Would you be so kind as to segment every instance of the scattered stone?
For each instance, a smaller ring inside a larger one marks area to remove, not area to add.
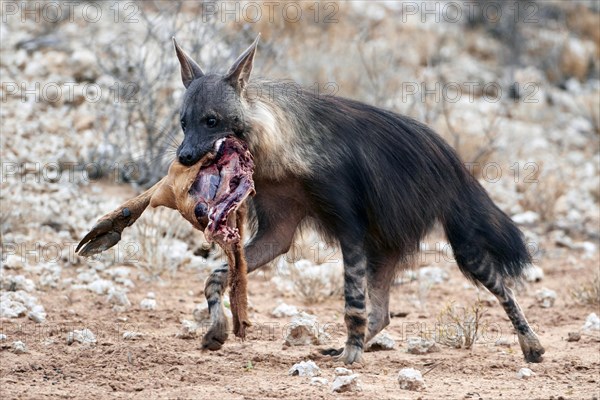
[[[196,337],[197,333],[197,331],[200,327],[196,322],[188,320],[182,320],[182,322],[180,330],[176,335],[177,338],[184,339],[192,339]]]
[[[436,344],[434,340],[429,340],[419,337],[409,337],[407,340],[407,352],[411,354],[425,354],[440,351]]]
[[[387,331],[382,331],[378,334],[366,344],[366,351],[390,350],[393,350],[395,345],[395,340],[391,337]]]
[[[0,334],[0,343],[1,341],[5,341],[7,340],[7,336],[4,334]]]
[[[353,371],[349,369],[342,367],[336,367],[334,371],[335,375],[338,376],[348,376],[353,374]]]
[[[517,376],[520,379],[528,379],[536,375],[531,369],[527,368],[522,368],[518,371]]]
[[[36,305],[37,307],[37,298],[22,290],[11,292],[5,292],[0,295],[0,318],[17,318],[26,315],[28,310],[33,310]]]
[[[304,312],[298,313],[286,327],[285,344],[289,346],[296,346],[314,344],[319,344],[319,334],[316,316],[311,315]]]
[[[400,389],[414,391],[419,391],[425,389],[425,384],[421,372],[415,369],[411,368],[404,368],[399,372],[398,379]]]
[[[357,374],[348,375],[338,376],[334,379],[332,386],[332,391],[340,393],[347,392],[358,392],[363,390],[358,379],[359,375]]]
[[[26,344],[21,341],[14,341],[12,344],[12,351],[16,354],[22,354],[27,352]]]
[[[531,211],[527,211],[522,213],[514,215],[512,218],[514,222],[520,225],[532,225],[539,221],[540,217],[538,213]]]
[[[10,254],[6,257],[6,261],[3,264],[4,267],[8,269],[21,269],[25,267],[25,265],[23,261],[23,257],[19,256],[15,254]]]
[[[127,308],[131,306],[131,303],[128,298],[126,293],[123,291],[118,289],[114,288],[109,289],[108,296],[107,298],[108,302],[116,306],[121,307]]]
[[[546,288],[542,288],[542,289],[537,291],[536,294],[536,298],[538,302],[539,305],[543,308],[549,308],[553,306],[557,297],[557,295],[555,291]]]
[[[92,331],[86,328],[80,330],[76,330],[72,331],[67,334],[67,344],[71,345],[72,343],[77,342],[84,344],[92,344],[96,343],[96,338]]]
[[[98,294],[104,294],[109,292],[114,289],[114,285],[112,281],[104,279],[97,279],[86,285],[87,289]]]
[[[423,267],[419,269],[418,273],[419,281],[427,283],[432,285],[435,284],[440,284],[447,280],[449,276],[448,272],[441,267],[433,266],[426,266],[428,267]]]
[[[140,303],[140,308],[144,310],[155,310],[157,306],[156,300],[153,298],[144,298]]]
[[[126,340],[137,340],[142,338],[143,336],[143,334],[139,332],[131,331],[127,331],[123,333],[123,339]]]
[[[15,275],[13,276],[3,276],[2,278],[0,287],[4,290],[9,291],[16,291],[23,290],[27,292],[31,292],[35,290],[35,283],[31,279],[27,279],[24,275]]]
[[[317,386],[323,386],[328,384],[328,380],[324,378],[318,377],[313,377],[310,382],[310,385]]]
[[[567,342],[576,342],[580,340],[581,338],[581,334],[578,332],[568,332]]]
[[[511,340],[507,338],[499,338],[495,343],[496,346],[509,347],[513,346],[512,345]]]
[[[526,281],[531,282],[539,282],[544,278],[544,274],[543,270],[539,266],[533,265],[532,264],[529,268],[525,269],[524,274]]]
[[[39,305],[37,305],[33,307],[33,308],[28,314],[28,318],[32,320],[37,323],[43,323],[45,320],[47,315],[45,311],[43,306]]]
[[[287,303],[280,303],[271,313],[271,315],[277,318],[290,317],[292,317],[298,314],[298,310],[296,306],[285,304]]]
[[[155,293],[153,292],[148,292],[146,296],[146,298],[153,299],[157,298],[156,297]]]
[[[589,314],[584,325],[582,329],[585,330],[600,330],[600,318],[594,313],[590,313],[592,314]]]
[[[315,377],[321,375],[321,371],[319,367],[311,360],[307,361],[303,361],[292,366],[288,372],[288,374],[292,376],[309,377]]]

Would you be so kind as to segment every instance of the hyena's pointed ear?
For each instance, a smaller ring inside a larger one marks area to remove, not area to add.
[[[180,63],[182,80],[185,87],[188,88],[192,81],[200,77],[204,76],[204,73],[198,64],[186,53],[180,48],[175,39],[175,37],[172,38],[176,53],[178,59]]]
[[[255,40],[249,48],[240,55],[226,74],[225,79],[227,81],[240,93],[248,83],[253,66],[254,58],[258,42],[260,37],[260,32]]]

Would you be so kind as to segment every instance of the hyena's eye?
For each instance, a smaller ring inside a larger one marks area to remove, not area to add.
[[[217,124],[217,118],[213,116],[211,116],[207,118],[206,123],[209,128],[214,128]]]

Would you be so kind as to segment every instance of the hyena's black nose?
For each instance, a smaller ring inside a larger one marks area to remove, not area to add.
[[[180,163],[185,166],[190,166],[194,164],[196,160],[194,160],[194,156],[191,151],[187,151],[183,150],[185,151],[181,151],[178,157]]]

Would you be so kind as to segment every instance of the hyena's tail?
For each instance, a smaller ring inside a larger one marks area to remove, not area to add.
[[[531,258],[521,232],[512,220],[501,210],[495,205],[483,187],[473,178],[469,175],[465,180],[457,199],[451,205],[441,220],[458,265],[465,276],[476,283],[483,283],[488,289],[490,284],[494,285],[498,278],[520,278],[524,270],[531,262]]]

